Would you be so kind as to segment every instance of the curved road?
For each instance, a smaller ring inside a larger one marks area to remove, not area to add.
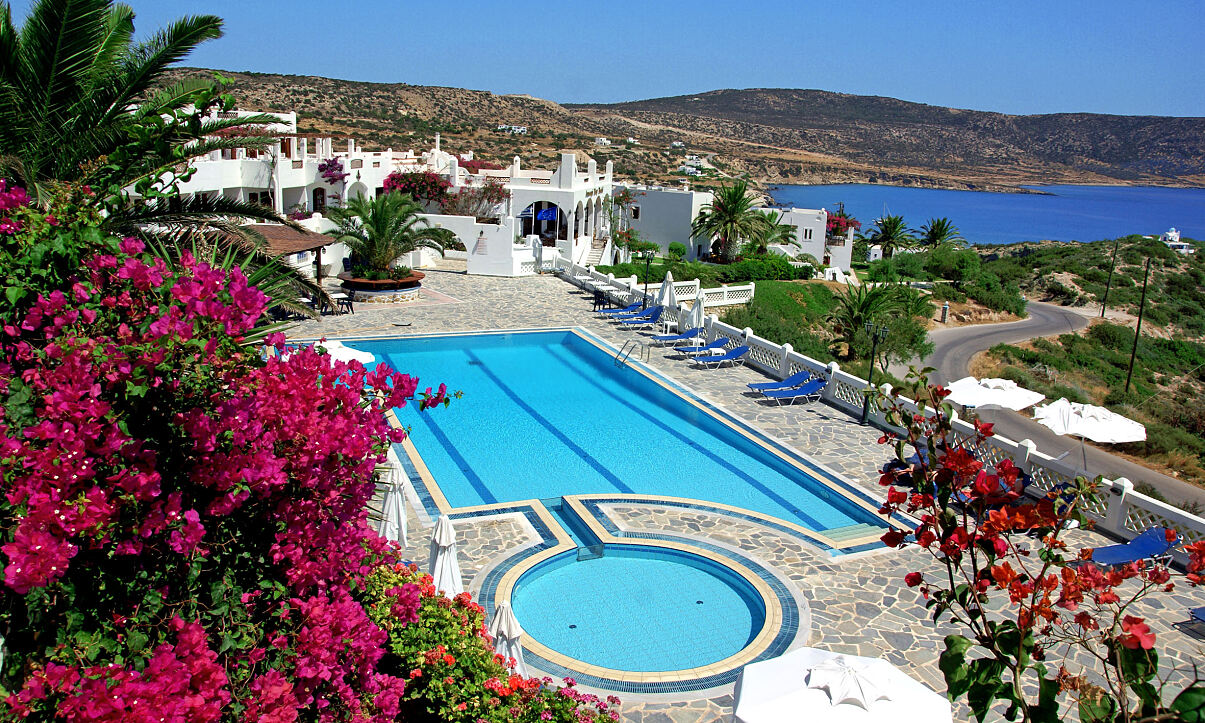
[[[936,369],[931,378],[934,382],[949,383],[967,375],[970,362],[974,355],[995,345],[1072,332],[1084,328],[1090,321],[1089,317],[1052,304],[1030,301],[1027,306],[1029,317],[1021,321],[940,329],[929,334],[936,350],[922,363]],[[1124,476],[1136,484],[1142,482],[1152,485],[1173,502],[1196,501],[1205,506],[1205,490],[1178,479],[1165,475],[1094,446],[1081,446],[1078,439],[1057,435],[1042,425],[1018,413],[1001,409],[981,409],[977,414],[983,421],[994,423],[996,433],[1013,440],[1031,439],[1041,452],[1056,457],[1067,451],[1064,462],[1088,471],[1091,476],[1102,475],[1110,479]]]

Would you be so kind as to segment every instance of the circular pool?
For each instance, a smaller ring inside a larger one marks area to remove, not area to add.
[[[657,547],[607,544],[603,557],[578,560],[577,551],[558,555],[532,567],[518,578],[510,602],[527,636],[548,649],[582,663],[620,671],[662,672],[695,668],[717,663],[739,652],[757,637],[766,622],[765,600],[750,582],[728,567],[693,553]]]

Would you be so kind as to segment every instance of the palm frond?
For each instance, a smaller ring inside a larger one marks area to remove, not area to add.
[[[181,60],[202,43],[222,36],[222,19],[212,15],[182,17],[155,34],[151,39],[132,48],[128,54],[120,72],[123,82],[123,94],[115,100],[117,105],[126,105],[143,96],[168,66]]]

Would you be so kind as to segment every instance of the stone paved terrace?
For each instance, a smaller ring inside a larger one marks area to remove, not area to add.
[[[868,553],[834,558],[801,540],[753,522],[743,523],[697,510],[677,510],[654,505],[604,504],[604,511],[624,532],[651,532],[691,536],[736,548],[793,582],[810,605],[813,622],[810,637],[796,642],[841,652],[886,658],[940,693],[945,685],[936,664],[943,636],[955,630],[930,624],[918,594],[902,585],[904,571],[937,569],[916,549]],[[424,303],[404,307],[359,305],[354,313],[298,323],[289,334],[296,338],[428,333],[516,328],[580,326],[618,346],[632,335],[592,316],[590,301],[561,279],[547,276],[516,279],[466,276],[450,262],[442,262],[446,270],[429,271],[425,283],[434,293]],[[778,407],[760,405],[742,393],[746,383],[766,378],[746,367],[700,371],[655,352],[649,365],[863,487],[879,493],[876,470],[889,453],[876,442],[880,432],[859,426],[851,417],[821,404]],[[1205,639],[1184,625],[1189,607],[1205,605],[1205,591],[1180,587],[1172,594],[1150,598],[1134,613],[1146,617],[1159,638],[1158,647],[1166,665],[1176,665],[1175,681],[1191,675],[1190,662],[1205,660]],[[478,573],[509,553],[536,542],[539,537],[518,514],[458,525],[459,554],[467,588],[475,592],[480,586]],[[624,720],[661,723],[726,719],[731,713],[731,690],[722,690],[706,699],[683,695],[624,696]],[[422,565],[426,562],[430,530],[411,508],[409,554]],[[1080,532],[1071,542],[1088,546],[1110,542],[1096,533]],[[955,720],[969,719],[969,712],[959,707]]]

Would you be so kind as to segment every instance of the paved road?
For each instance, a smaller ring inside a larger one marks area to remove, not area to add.
[[[972,356],[997,344],[1014,343],[1030,339],[1074,332],[1087,326],[1090,318],[1056,305],[1030,301],[1027,306],[1029,317],[1019,321],[938,329],[929,335],[936,349],[923,363],[937,370],[932,380],[939,383],[949,383],[966,375]]]
[[[936,330],[930,335],[935,344],[935,351],[923,363],[936,369],[932,379],[946,384],[967,375],[970,362],[974,355],[995,345],[1072,332],[1085,327],[1089,321],[1089,317],[1055,305],[1032,301],[1028,303],[1029,318],[1020,321],[986,325],[975,325]],[[1096,447],[1086,446],[1082,448],[1078,440],[1058,435],[1029,418],[1010,410],[984,409],[977,413],[984,422],[993,422],[997,433],[1012,440],[1031,439],[1041,452],[1055,457],[1067,451],[1064,462],[1086,470],[1093,476],[1102,475],[1108,478],[1126,477],[1135,483],[1145,482],[1160,490],[1169,500],[1182,502],[1195,501],[1205,506],[1205,490],[1175,478],[1157,472]]]

